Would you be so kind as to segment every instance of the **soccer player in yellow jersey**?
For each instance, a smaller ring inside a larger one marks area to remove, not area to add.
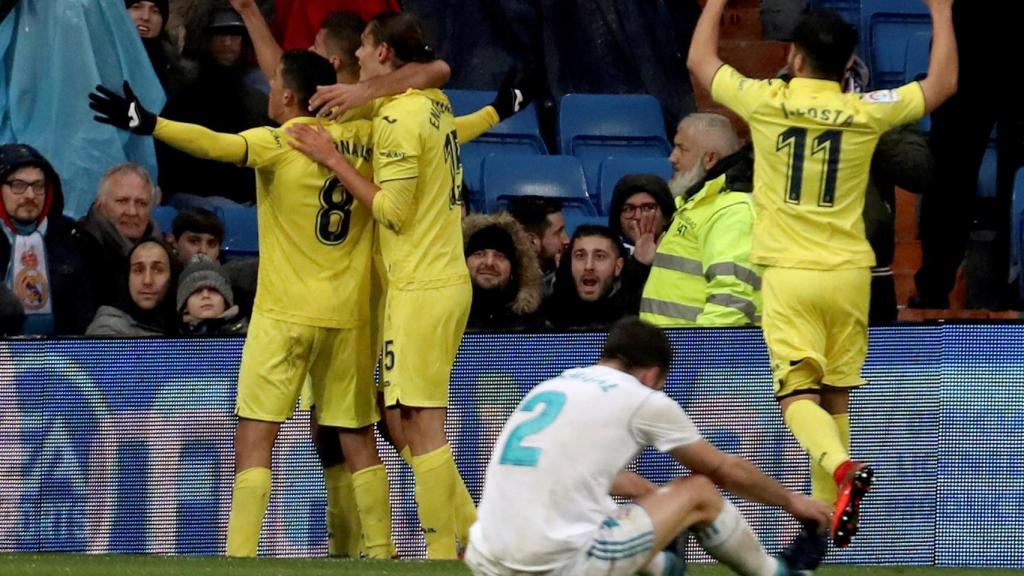
[[[687,63],[696,82],[749,123],[755,150],[754,191],[755,215],[751,260],[766,267],[763,282],[763,329],[772,360],[775,391],[786,423],[811,457],[813,496],[827,502],[836,501],[831,534],[836,546],[847,546],[857,529],[860,501],[872,483],[873,470],[849,457],[849,390],[865,383],[860,373],[866,353],[870,273],[875,258],[866,239],[862,214],[871,158],[880,134],[893,126],[913,122],[945,101],[956,90],[957,56],[951,18],[951,0],[926,0],[933,20],[933,41],[928,78],[893,89],[860,94],[843,94],[839,82],[853,56],[857,35],[853,28],[832,12],[809,13],[796,27],[788,64],[795,77],[790,81],[748,79],[718,57],[719,23],[727,0],[708,0],[693,35]]]
[[[360,202],[373,209],[388,285],[385,310],[382,385],[387,405],[400,407],[403,429],[411,451],[417,505],[430,559],[449,559],[457,557],[457,539],[464,547],[468,530],[475,517],[472,501],[456,469],[444,430],[450,373],[468,315],[472,289],[462,250],[461,223],[461,168],[455,127],[448,99],[438,90],[412,90],[379,104],[374,121],[374,180],[366,179],[330,147],[324,133],[308,127],[288,130],[299,148],[330,168]],[[410,13],[380,15],[367,26],[358,52],[362,78],[371,78],[400,68],[406,63],[431,59],[419,22]]]
[[[215,133],[199,126],[167,121],[143,110],[126,83],[124,98],[102,87],[90,97],[97,120],[156,137],[177,148],[197,156],[245,165],[256,169],[260,254],[258,285],[252,321],[243,352],[238,385],[236,446],[236,470],[226,552],[232,556],[256,556],[259,532],[269,499],[271,451],[281,423],[289,417],[307,374],[312,377],[313,394],[321,423],[341,429],[341,444],[351,470],[367,556],[386,558],[391,554],[388,480],[375,448],[373,425],[379,418],[372,377],[373,361],[368,324],[370,257],[373,239],[371,211],[359,204],[331,172],[291,147],[283,131],[293,125],[319,123],[308,111],[308,99],[318,86],[334,81],[334,70],[328,61],[310,51],[285,52],[272,78],[268,116],[282,124],[282,128],[256,128],[236,135]],[[370,175],[372,147],[370,121],[328,125],[331,143],[362,175]]]

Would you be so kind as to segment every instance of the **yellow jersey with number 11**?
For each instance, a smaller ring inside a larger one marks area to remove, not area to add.
[[[879,136],[891,127],[916,121],[926,112],[923,92],[916,81],[895,89],[861,94],[844,94],[838,82],[794,77],[788,84],[780,79],[758,80],[747,78],[726,64],[717,71],[712,82],[712,97],[732,110],[749,123],[755,151],[754,174],[755,217],[751,261],[768,266],[816,269],[836,269],[874,266],[875,257],[866,238],[862,214],[872,158]]]
[[[259,127],[241,133],[247,144],[246,166],[256,169],[260,260],[254,310],[271,318],[324,328],[350,328],[366,322],[368,317],[370,258],[373,239],[370,210],[358,203],[332,172],[289,145],[285,129],[294,124],[317,125],[317,119],[299,116],[277,128]],[[366,178],[372,178],[372,125],[368,120],[325,124],[340,152]]]

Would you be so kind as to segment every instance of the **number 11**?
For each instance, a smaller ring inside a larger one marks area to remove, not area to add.
[[[812,140],[810,157],[823,156],[822,180],[819,186],[818,206],[829,207],[834,205],[841,148],[842,130],[826,130]],[[778,136],[776,150],[780,152],[788,148],[789,160],[787,167],[787,189],[785,199],[787,203],[800,204],[801,196],[807,128],[791,127]]]

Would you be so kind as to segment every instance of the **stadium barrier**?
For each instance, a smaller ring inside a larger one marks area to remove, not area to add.
[[[232,485],[233,395],[242,341],[237,339],[169,339],[101,340],[0,340],[0,551],[58,551],[104,553],[222,554]],[[878,487],[864,503],[862,530],[851,548],[829,556],[833,563],[1024,567],[1024,476],[1017,473],[1024,451],[1024,325],[945,325],[875,327],[865,374],[872,384],[854,394],[854,455],[875,465]],[[721,448],[744,456],[791,487],[809,489],[804,455],[783,425],[771,393],[768,358],[757,329],[675,331],[670,335],[676,352],[667,392],[684,406],[707,438]],[[449,427],[457,462],[474,497],[479,498],[487,457],[503,422],[530,386],[567,368],[595,362],[604,335],[591,333],[470,334],[463,341],[452,382]],[[323,479],[308,438],[307,415],[300,412],[284,426],[274,456],[274,483],[260,553],[275,556],[325,556]],[[423,556],[424,548],[417,526],[411,472],[389,448],[386,455],[392,490],[393,527],[403,557]],[[797,526],[782,511],[743,502],[739,505],[772,552],[794,535]],[[660,483],[683,471],[663,455],[644,452],[636,463],[641,473]],[[690,561],[707,560],[691,541]]]

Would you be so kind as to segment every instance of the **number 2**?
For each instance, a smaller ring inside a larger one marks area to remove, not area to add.
[[[834,205],[841,148],[842,130],[826,130],[812,140],[810,157],[823,156],[822,180],[819,185],[818,206],[829,207]],[[804,157],[808,130],[804,128],[792,127],[779,134],[777,140],[776,151],[788,150],[789,160],[787,164],[787,187],[785,199],[787,203],[800,204],[803,181]]]
[[[536,415],[516,426],[510,433],[500,456],[500,464],[527,467],[537,467],[541,451],[539,448],[522,446],[522,442],[528,437],[539,433],[551,425],[560,413],[564,406],[566,399],[565,393],[554,391],[546,391],[538,394],[530,399],[521,407],[520,412],[533,412],[539,405],[544,407]]]

